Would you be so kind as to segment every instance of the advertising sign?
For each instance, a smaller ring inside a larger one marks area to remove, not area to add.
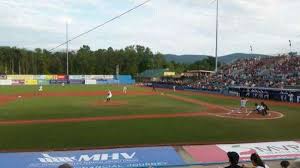
[[[25,85],[37,85],[38,83],[38,81],[36,80],[25,80]]]
[[[0,85],[12,85],[12,80],[0,80]]]
[[[72,80],[84,80],[85,78],[85,76],[83,75],[69,75],[69,79]]]
[[[57,75],[57,79],[60,80],[66,80],[66,76],[64,75]]]
[[[85,80],[85,84],[88,85],[93,85],[97,84],[96,80]]]
[[[25,84],[25,80],[12,80],[12,85],[24,85]]]
[[[192,157],[196,162],[203,163],[223,163],[228,161],[227,152],[233,151],[238,153],[240,156],[240,161],[249,161],[252,153],[257,153],[264,160],[290,159],[300,158],[300,143],[293,141],[285,141],[283,142],[278,142],[258,143],[236,144],[228,144],[214,145],[192,146],[184,146],[184,148]]]
[[[172,147],[149,147],[147,148],[126,148],[122,149],[100,150],[79,151],[63,152],[51,152],[19,153],[0,153],[0,167],[11,168],[57,168],[60,164],[68,163],[76,168],[126,168],[149,167],[171,166],[182,165],[184,164],[184,162]]]
[[[73,79],[71,80],[69,80],[69,84],[84,84],[86,82],[84,80],[80,80],[76,79],[78,80]]]

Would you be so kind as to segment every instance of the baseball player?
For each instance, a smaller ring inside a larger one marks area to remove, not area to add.
[[[176,92],[176,86],[174,84],[173,88],[173,92]]]
[[[246,105],[248,101],[247,99],[243,98],[241,98],[240,103],[240,112],[242,112],[242,111],[247,113],[247,110]]]
[[[40,85],[38,91],[41,92],[43,91],[43,87],[44,86]]]
[[[156,89],[154,83],[152,83],[152,91],[155,91],[156,93]]]
[[[294,99],[294,95],[291,91],[288,95],[289,99],[289,102],[293,103]]]
[[[108,91],[107,98],[106,97],[106,102],[110,102],[112,97],[112,93],[109,89]]]
[[[123,93],[126,94],[127,94],[127,87],[125,85],[123,88]]]

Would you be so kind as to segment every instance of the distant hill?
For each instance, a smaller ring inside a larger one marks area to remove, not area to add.
[[[178,63],[182,63],[191,64],[197,61],[200,61],[209,57],[211,56],[207,55],[181,55],[167,54],[163,56],[165,57],[165,59],[170,62],[170,61],[174,61]],[[220,56],[218,60],[222,63],[228,64],[231,63],[235,62],[236,60],[243,59],[257,58],[261,57],[262,58],[268,57],[267,55],[259,54],[251,54],[239,53],[235,53],[233,54],[226,55],[224,56]]]
[[[206,55],[177,55],[171,54],[168,54],[164,55],[165,59],[170,62],[173,61],[177,63],[182,63],[191,64],[197,61],[200,61],[207,58],[208,57],[210,56]]]
[[[268,55],[258,54],[253,54],[237,53],[233,53],[235,54],[231,54],[220,57],[219,58],[218,60],[223,63],[228,64],[232,63],[240,59],[245,59],[256,58],[260,58],[258,57],[262,58],[269,57]]]

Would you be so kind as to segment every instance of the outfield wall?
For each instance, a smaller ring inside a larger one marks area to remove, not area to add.
[[[201,92],[213,94],[222,94],[228,96],[246,97],[260,99],[264,100],[264,99],[268,100],[272,100],[288,102],[293,103],[300,103],[300,90],[298,89],[283,89],[273,88],[243,87],[229,87],[226,89],[219,90],[207,89],[199,88],[195,88],[188,86],[183,86],[177,85],[175,90],[184,90],[188,91]],[[174,85],[170,84],[156,83],[144,83],[144,86],[151,87],[155,86],[154,87],[158,88],[173,89]],[[289,97],[289,93],[290,93],[294,94],[292,98]],[[252,93],[251,90],[256,90],[255,94]],[[260,93],[259,95],[257,92],[258,90]],[[248,89],[248,93],[247,95],[247,91]]]
[[[119,76],[111,75],[1,75],[0,84],[0,85],[5,86],[35,85],[44,85],[67,84],[80,84],[91,85],[116,84],[134,84],[135,82],[131,75],[117,75]]]

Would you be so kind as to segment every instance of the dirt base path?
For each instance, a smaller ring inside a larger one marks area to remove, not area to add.
[[[264,116],[255,112],[254,112],[250,109],[244,112],[242,112],[238,109],[233,108],[229,108],[222,106],[217,105],[208,103],[193,99],[184,97],[177,96],[169,94],[166,94],[166,96],[179,100],[196,104],[198,104],[207,108],[208,114],[208,115],[213,116],[225,118],[235,119],[254,120],[268,120],[279,119],[285,116],[282,113],[273,111],[269,111],[268,114],[269,115]]]

